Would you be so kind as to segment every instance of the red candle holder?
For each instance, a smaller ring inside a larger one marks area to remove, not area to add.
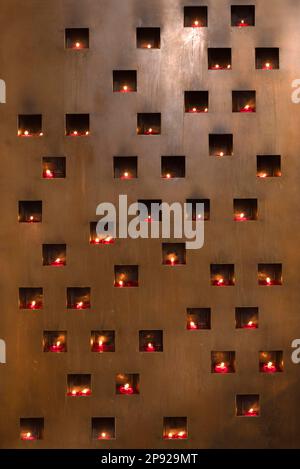
[[[72,48],[72,49],[79,50],[84,48],[83,44],[79,41],[77,41],[73,43]]]
[[[150,343],[146,344],[144,348],[145,352],[156,352],[156,347],[152,342],[148,342]]]
[[[91,394],[91,389],[89,388],[85,388],[81,390],[72,390],[67,393],[68,396],[77,397],[81,397],[90,396]]]
[[[188,322],[187,325],[187,329],[190,330],[196,330],[200,329],[199,325],[194,321],[193,322],[192,320]]]
[[[268,62],[264,64],[262,68],[264,70],[273,70],[273,65],[269,62]]]
[[[131,287],[136,287],[138,286],[138,282],[136,281],[122,280],[118,280],[120,281],[115,281],[114,286],[118,288]]]
[[[33,137],[37,137],[37,136],[41,137],[43,136],[43,132],[37,132],[33,133],[28,130],[18,130],[18,136],[21,137],[28,138]]]
[[[26,305],[26,307],[27,309],[36,310],[42,309],[42,303],[40,302],[38,302],[34,300],[30,302]]]
[[[67,265],[66,264],[65,260],[60,258],[55,259],[53,262],[50,263],[51,266],[55,266],[59,267]]]
[[[125,180],[132,179],[132,174],[131,176],[130,172],[126,171],[120,176],[120,179]]]
[[[248,221],[251,219],[244,214],[246,213],[241,212],[243,213],[235,214],[234,220],[239,222]]]
[[[258,416],[259,414],[259,412],[253,408],[251,408],[245,412],[244,415],[244,416],[253,417]]]
[[[214,369],[216,373],[225,374],[229,372],[229,369],[227,365],[223,362],[220,363],[215,365]]]
[[[106,432],[102,432],[98,435],[97,440],[110,440],[111,438],[110,434]]]
[[[173,177],[171,173],[166,173],[168,174],[163,175],[163,178],[168,179],[172,179]]]
[[[123,85],[120,89],[119,92],[122,93],[128,93],[132,92],[132,88],[131,87],[127,85]]]
[[[119,391],[121,394],[128,395],[132,395],[134,392],[133,387],[129,385],[131,384],[126,383],[126,384],[119,386]]]
[[[160,133],[158,132],[152,128],[149,128],[144,131],[144,135],[156,135]]]
[[[259,280],[259,285],[264,286],[276,286],[281,285],[281,281],[279,281],[275,279],[271,279],[270,277],[266,277],[265,279]]]
[[[99,342],[94,342],[92,346],[92,351],[95,352],[101,353],[109,351],[109,349],[110,347],[105,344],[102,340],[97,341]]]
[[[239,112],[244,113],[251,113],[255,112],[255,108],[253,106],[249,105],[245,105]]]
[[[206,113],[208,112],[208,108],[195,107],[191,107],[193,108],[190,108],[188,112],[191,113]]]
[[[236,25],[239,27],[247,27],[250,25],[243,19]]]
[[[247,329],[256,329],[258,328],[257,323],[253,322],[254,321],[249,321],[249,322],[242,327],[242,328]]]
[[[89,131],[82,131],[72,130],[74,131],[70,131],[67,135],[73,137],[83,137],[91,135]]]
[[[271,361],[263,365],[263,372],[266,373],[274,373],[278,370],[277,369],[276,365],[272,362]]]
[[[213,286],[227,286],[232,284],[233,283],[229,281],[224,279],[225,278],[221,278],[213,280]]]
[[[169,432],[166,436],[165,434],[164,439],[170,440],[179,439],[187,439],[187,432],[183,431],[178,431],[180,432]]]
[[[54,178],[54,174],[53,171],[49,170],[51,169],[46,169],[43,173],[43,178],[48,179],[52,179]]]
[[[105,237],[107,238],[95,238],[90,241],[90,244],[97,245],[109,245],[114,244],[115,240],[110,236]]]
[[[57,341],[57,343],[55,344],[50,345],[49,350],[51,352],[58,353],[65,352],[65,344],[60,342],[61,341]]]
[[[30,432],[25,432],[21,434],[21,440],[26,441],[33,441],[38,439]]]
[[[32,215],[30,216],[29,216],[28,220],[25,221],[28,223],[38,223],[38,220]]]
[[[231,65],[230,64],[226,65],[215,64],[210,67],[211,70],[227,70],[231,69]]]
[[[197,28],[202,27],[202,25],[200,21],[196,19],[195,21],[194,19],[192,26],[193,28]]]
[[[86,303],[82,301],[78,302],[77,302],[75,306],[75,307],[77,310],[81,310],[90,308],[90,304],[88,303]]]

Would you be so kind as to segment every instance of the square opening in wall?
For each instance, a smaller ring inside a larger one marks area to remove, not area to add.
[[[258,328],[259,320],[259,312],[258,307],[236,307],[235,310],[236,328],[239,329],[256,329]]]
[[[69,28],[65,29],[65,45],[66,49],[80,50],[89,48],[89,29],[87,28]]]
[[[162,156],[161,159],[161,177],[165,179],[184,178],[185,176],[185,156]]]
[[[66,244],[43,244],[42,249],[43,265],[46,266],[51,266],[62,267],[66,265]]]
[[[45,179],[54,179],[65,178],[66,176],[66,158],[64,157],[43,157],[42,162],[42,177]]]
[[[231,26],[236,27],[244,27],[255,26],[255,6],[253,5],[232,5],[231,8]]]
[[[138,265],[115,265],[114,272],[115,273],[115,277],[114,286],[119,288],[132,287],[138,287],[139,282],[138,281]]]
[[[214,373],[220,374],[235,373],[235,352],[233,351],[212,351],[211,354],[211,372]]]
[[[143,330],[139,331],[139,351],[142,352],[162,352],[163,350],[163,331],[161,330]]]
[[[137,91],[137,72],[134,70],[114,70],[113,73],[113,91],[116,92],[126,93],[135,92]]]
[[[41,440],[43,439],[44,427],[44,418],[20,418],[20,436],[21,440],[26,441],[30,441]]]
[[[229,48],[208,48],[208,69],[211,70],[231,70],[231,49]]]
[[[207,330],[211,329],[211,309],[209,308],[187,308],[187,315],[186,313],[187,321],[187,329],[190,330]]]
[[[94,352],[100,353],[107,352],[115,352],[115,331],[102,330],[100,331],[91,331],[91,337],[90,341],[91,347],[91,351]]]
[[[89,136],[90,134],[90,118],[89,114],[66,114],[66,136],[77,137],[82,137]]]
[[[164,417],[163,420],[163,439],[168,440],[183,439],[187,439],[188,435],[187,421],[187,417]]]
[[[137,37],[137,48],[148,49],[159,49],[160,47],[160,28],[152,27],[141,27],[136,29]]]
[[[38,310],[43,308],[43,288],[29,287],[27,288],[19,288],[19,308],[22,309]]]
[[[210,156],[215,156],[219,157],[228,156],[232,156],[233,154],[233,135],[231,134],[209,134],[209,152]]]
[[[190,220],[196,221],[198,220],[202,220],[204,216],[204,221],[208,221],[210,218],[210,200],[208,199],[187,199],[186,202],[188,204],[186,208],[187,212],[186,214],[189,221]],[[197,209],[197,204],[201,204],[202,208],[204,205],[204,211],[202,214],[202,210]]]
[[[95,417],[93,418],[92,419],[92,439],[95,440],[112,440],[116,438],[115,431],[115,418],[113,417]]]
[[[132,373],[130,374],[117,374],[116,377],[116,394],[120,395],[129,395],[138,394],[140,393],[139,386],[139,374]]]
[[[242,395],[240,394],[236,396],[236,415],[242,417],[256,417],[260,415],[260,409],[259,396],[258,394],[254,394]]]
[[[90,292],[90,287],[71,287],[67,288],[67,308],[70,309],[78,309],[76,310],[88,309],[91,307],[90,300],[91,293]]]
[[[147,136],[156,135],[160,135],[161,133],[161,114],[159,113],[138,113],[137,116],[137,134],[140,135],[149,135]]]
[[[138,158],[135,156],[130,156],[126,157],[124,156],[119,157],[115,156],[114,159],[114,178],[125,180],[128,180],[133,179],[138,177]]]
[[[261,178],[276,177],[280,177],[281,175],[281,156],[279,155],[257,155],[257,177]]]
[[[251,90],[249,91],[232,91],[232,110],[233,112],[244,113],[255,113],[256,111],[256,92],[255,90]]]
[[[18,219],[20,223],[41,223],[42,221],[42,201],[19,201],[19,212]]]
[[[21,137],[39,137],[43,136],[42,125],[42,115],[38,114],[32,115],[27,115],[23,114],[18,116],[18,136]]]
[[[257,203],[257,199],[234,199],[234,220],[239,222],[248,221],[253,221],[257,220],[258,210]]]
[[[111,245],[115,243],[114,234],[114,228],[111,224],[113,223],[109,224],[108,223],[104,225],[105,230],[101,231],[102,232],[97,233],[97,226],[98,222],[90,222],[90,244],[95,245]]]
[[[186,263],[186,247],[185,243],[162,243],[162,261],[163,265],[174,266],[181,265],[185,265]]]
[[[139,210],[139,214],[141,221],[149,222],[156,221],[161,221],[162,219],[162,215],[161,208],[162,200],[160,199],[139,199],[138,202]]]
[[[91,387],[91,375],[89,374],[68,374],[67,377],[67,396],[78,397],[84,397],[89,396],[92,394]]]
[[[210,268],[211,280],[211,285],[216,286],[222,287],[223,286],[234,286],[235,284],[234,268],[234,264],[211,264]]]
[[[258,264],[258,281],[259,285],[264,286],[271,286],[282,285],[282,264],[276,263],[278,264]]]
[[[262,351],[264,352],[259,352],[259,371],[265,373],[271,374],[279,372],[283,372],[283,352],[281,351],[267,351],[269,352]]]
[[[208,23],[208,10],[206,6],[188,6],[184,7],[184,27],[191,27],[195,28],[202,27],[207,27]]]
[[[185,112],[188,113],[207,113],[208,111],[209,99],[209,95],[208,91],[185,91]]]
[[[67,331],[44,331],[43,336],[43,351],[46,352],[58,353],[67,352]]]
[[[279,48],[256,48],[255,51],[256,65],[256,69],[266,70],[270,70],[279,69]]]

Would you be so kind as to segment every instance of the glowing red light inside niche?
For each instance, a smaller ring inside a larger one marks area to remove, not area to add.
[[[119,392],[122,394],[126,395],[130,395],[134,393],[133,387],[131,386],[129,385],[131,384],[126,383],[126,384],[119,386]]]
[[[21,440],[26,441],[32,441],[38,439],[30,432],[22,432],[21,436]]]
[[[90,388],[85,388],[81,390],[79,390],[73,389],[67,393],[68,396],[79,397],[90,396],[92,393]]]
[[[180,432],[169,432],[166,436],[165,434],[164,439],[170,440],[179,439],[187,439],[187,432],[183,431],[178,431]]]
[[[253,408],[250,408],[250,409],[246,411],[244,415],[247,416],[251,417],[255,416],[258,416],[259,414],[259,412]]]
[[[214,367],[216,373],[224,373],[224,374],[229,372],[229,368],[228,367],[225,363],[226,362],[222,362],[220,363],[215,365],[215,369]]]
[[[65,344],[60,341],[58,341],[54,344],[49,346],[49,351],[52,352],[57,353],[64,352],[65,350]]]
[[[269,362],[263,365],[263,372],[266,373],[275,373],[277,370],[277,368],[275,364],[271,361],[269,361]]]

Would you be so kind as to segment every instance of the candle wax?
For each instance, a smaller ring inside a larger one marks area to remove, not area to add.
[[[266,373],[275,373],[277,370],[276,365],[275,365],[271,362],[268,363],[263,365],[263,371]]]
[[[121,394],[130,395],[134,393],[133,387],[129,386],[131,385],[121,385],[119,388],[119,390]]]
[[[222,362],[223,363],[217,364],[215,366],[215,372],[218,373],[228,373],[229,370],[227,365],[226,364]]]

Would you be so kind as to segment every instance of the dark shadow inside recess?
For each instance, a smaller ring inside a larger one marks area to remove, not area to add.
[[[266,286],[271,286],[282,285],[282,264],[278,263],[260,263],[262,264],[258,264],[258,281],[259,285]]]
[[[85,397],[91,395],[92,391],[91,390],[91,375],[89,374],[68,374],[67,377],[67,394],[68,396],[79,397]]]
[[[212,351],[211,354],[211,372],[214,373],[221,374],[234,373],[235,371],[235,352],[233,351]]]
[[[257,155],[257,177],[263,178],[274,177],[280,177],[281,175],[281,156],[279,155]]]
[[[80,50],[89,48],[89,29],[87,28],[69,28],[65,29],[65,47],[68,49]]]
[[[115,331],[111,330],[94,330],[96,331],[91,331],[91,338],[90,342],[91,346],[91,351],[94,352],[100,353],[109,352],[115,352]]]
[[[175,266],[180,265],[185,265],[186,263],[186,247],[185,243],[162,243],[162,261],[163,265]]]
[[[46,352],[58,353],[67,352],[67,331],[44,331],[43,336],[43,351]]]
[[[231,48],[208,48],[208,69],[211,70],[231,70]]]
[[[42,126],[42,115],[40,114],[29,115],[27,114],[20,114],[18,117],[18,136],[23,137],[28,137],[41,136],[43,135]]]
[[[139,389],[139,374],[134,373],[126,374],[120,373],[116,375],[116,394],[123,395],[128,395],[139,394],[140,390]]]
[[[113,161],[114,167],[114,178],[125,180],[136,178],[138,177],[138,160],[137,156],[115,156]]]
[[[259,352],[259,371],[263,373],[270,373],[270,374],[278,372],[283,372],[283,352],[281,351],[263,351]]]
[[[35,310],[42,309],[43,305],[43,288],[37,287],[39,288],[33,287],[23,287],[19,288],[19,308],[22,309],[28,309]]]
[[[204,221],[208,221],[210,218],[210,200],[208,199],[187,199],[186,202],[188,204],[186,208],[187,212],[187,218],[194,221],[203,219],[202,215],[202,211],[197,210],[197,204],[202,204],[204,207]]]
[[[251,90],[247,91],[232,91],[232,112],[247,113],[255,113],[256,111],[256,91],[254,90]]]
[[[234,220],[239,222],[248,221],[253,221],[257,220],[258,214],[258,208],[257,199],[234,199],[233,203],[234,215]]]
[[[137,48],[148,49],[159,49],[160,47],[160,28],[152,27],[154,28],[143,27],[139,27],[141,28],[137,28],[136,32],[137,42]]]
[[[187,308],[186,318],[187,322],[186,328],[189,330],[207,330],[211,329],[211,309],[209,308]]]
[[[239,329],[257,329],[259,325],[259,311],[258,307],[237,307],[235,308],[235,312],[236,328]]]
[[[114,70],[113,73],[113,91],[116,92],[126,93],[135,92],[137,91],[137,74],[136,70]]]
[[[66,244],[43,244],[42,249],[43,265],[46,266],[56,266],[58,267],[67,265],[66,264]]]
[[[184,97],[185,99],[185,112],[188,113],[206,113],[208,112],[209,102],[209,92],[207,91],[185,91]]]
[[[180,439],[187,439],[188,435],[187,421],[187,417],[164,417],[163,420],[163,439],[169,440]]]
[[[208,11],[207,6],[185,6],[184,9],[184,27],[191,27],[195,28],[202,27],[207,27],[208,23]]]
[[[70,309],[87,309],[91,307],[90,298],[91,294],[90,291],[90,287],[68,287],[67,290],[67,308]]]
[[[260,410],[259,395],[257,394],[239,394],[237,395],[236,396],[236,416],[245,417],[256,417],[260,415]]]
[[[80,137],[87,136],[90,134],[90,118],[89,114],[66,114],[66,136],[76,137]]]
[[[161,134],[161,114],[159,113],[138,113],[137,116],[137,134],[140,135],[146,135],[150,136],[157,135]]]
[[[270,70],[279,69],[279,48],[255,48],[256,69],[266,70]]]
[[[228,156],[232,156],[233,154],[233,135],[231,134],[209,134],[209,152],[210,156],[215,156],[219,157]]]
[[[65,178],[66,176],[66,158],[64,157],[43,157],[42,162],[42,177],[46,179],[52,179]]]
[[[140,330],[139,333],[139,351],[142,352],[162,352],[163,350],[163,331],[161,330]]]
[[[20,439],[24,441],[29,441],[42,440],[44,435],[44,418],[20,418]]]
[[[115,275],[115,277],[114,286],[119,288],[130,287],[137,287],[138,285],[138,265],[115,265],[114,271]]]
[[[255,6],[253,5],[232,5],[231,8],[231,26],[236,27],[242,27],[255,26]]]
[[[210,268],[211,280],[211,285],[216,286],[222,287],[223,286],[234,286],[235,284],[234,268],[234,264],[211,264]]]
[[[42,201],[19,201],[19,212],[18,219],[20,223],[38,223],[42,222]]]
[[[140,217],[141,221],[145,221],[149,222],[156,221],[161,221],[162,219],[162,215],[161,208],[162,200],[160,199],[139,199],[138,202],[140,209]]]
[[[115,427],[115,418],[113,417],[93,417],[92,420],[92,439],[95,440],[112,440],[116,438]]]
[[[182,178],[186,177],[185,176],[185,156],[162,156],[161,159],[161,177],[165,179]]]

